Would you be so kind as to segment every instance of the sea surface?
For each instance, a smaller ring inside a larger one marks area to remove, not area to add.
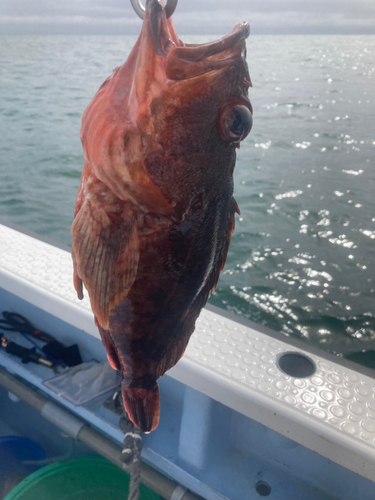
[[[226,265],[211,303],[291,336],[298,337],[327,351],[342,354],[375,348],[375,124],[375,36],[255,36],[248,39],[248,62],[253,83],[250,96],[254,109],[254,127],[238,153],[235,175],[235,196],[243,214],[238,218]],[[1,36],[0,41],[0,217],[70,246],[70,226],[83,163],[79,134],[81,114],[100,85],[116,66],[122,64],[135,41],[135,37],[57,36]],[[186,41],[201,43],[214,37],[182,37]]]

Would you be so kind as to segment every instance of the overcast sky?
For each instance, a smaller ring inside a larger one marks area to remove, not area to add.
[[[252,34],[321,34],[332,33],[355,34],[375,34],[375,0],[188,0],[180,0],[173,18],[178,34],[226,34],[236,22],[246,20],[250,22]],[[130,0],[0,0],[0,34],[135,34],[139,32],[140,22],[130,4]]]

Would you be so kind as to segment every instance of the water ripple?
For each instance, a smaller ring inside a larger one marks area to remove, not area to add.
[[[241,209],[225,268],[211,302],[269,327],[300,338],[329,351],[344,354],[356,350],[375,349],[374,286],[375,264],[375,171],[374,167],[375,141],[373,122],[375,103],[373,95],[375,72],[375,36],[292,36],[276,37],[258,36],[248,39],[248,61],[253,83],[251,98],[254,108],[254,128],[239,150],[235,174],[235,196]],[[1,37],[0,46],[1,87],[0,110],[2,118],[0,140],[0,216],[66,244],[70,244],[70,228],[83,160],[79,134],[81,114],[101,83],[126,58],[136,37],[42,37]],[[198,37],[185,37],[191,44],[207,40]]]

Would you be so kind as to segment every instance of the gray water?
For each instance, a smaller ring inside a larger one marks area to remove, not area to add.
[[[375,349],[374,275],[375,215],[374,189],[375,183],[375,128],[374,124],[375,36],[258,36],[248,39],[248,61],[253,84],[250,94],[254,109],[254,128],[239,151],[235,173],[235,196],[241,210],[225,268],[210,302],[266,326],[303,339],[328,351],[344,354],[357,350]],[[0,217],[70,246],[70,227],[83,161],[79,135],[81,114],[101,83],[126,57],[135,41],[134,37],[3,37],[0,42]],[[205,42],[209,37],[183,37],[185,41]]]

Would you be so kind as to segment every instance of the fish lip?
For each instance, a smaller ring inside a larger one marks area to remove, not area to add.
[[[220,58],[220,55],[228,51],[228,56],[231,56],[231,50],[232,48],[234,53],[238,44],[244,45],[244,40],[248,38],[250,34],[250,26],[248,22],[243,22],[241,23],[237,23],[229,34],[215,41],[201,44],[184,44],[180,47],[176,47],[174,51],[178,51],[178,56],[185,61],[192,61],[196,62],[215,57]]]
[[[231,63],[236,61],[240,57],[246,59],[246,44],[245,40],[250,36],[250,26],[248,22],[244,22],[242,23],[237,23],[229,34],[216,41],[206,44],[202,44],[202,53],[205,46],[207,51],[200,60],[203,61],[218,61]]]
[[[247,69],[246,58],[246,46],[245,39],[250,35],[250,25],[245,21],[244,23],[237,23],[229,34],[220,39],[215,41],[197,45],[182,44],[172,49],[168,54],[166,64],[166,75],[169,80],[185,80],[208,73],[220,71],[224,71],[240,60],[244,60],[244,65]],[[248,82],[243,84],[252,85],[248,76]]]
[[[219,40],[215,43],[223,43],[227,42],[229,44],[222,51],[229,50],[236,47],[239,42],[246,43],[244,42],[250,35],[250,24],[246,21],[244,22],[236,23],[234,27],[230,33]]]

